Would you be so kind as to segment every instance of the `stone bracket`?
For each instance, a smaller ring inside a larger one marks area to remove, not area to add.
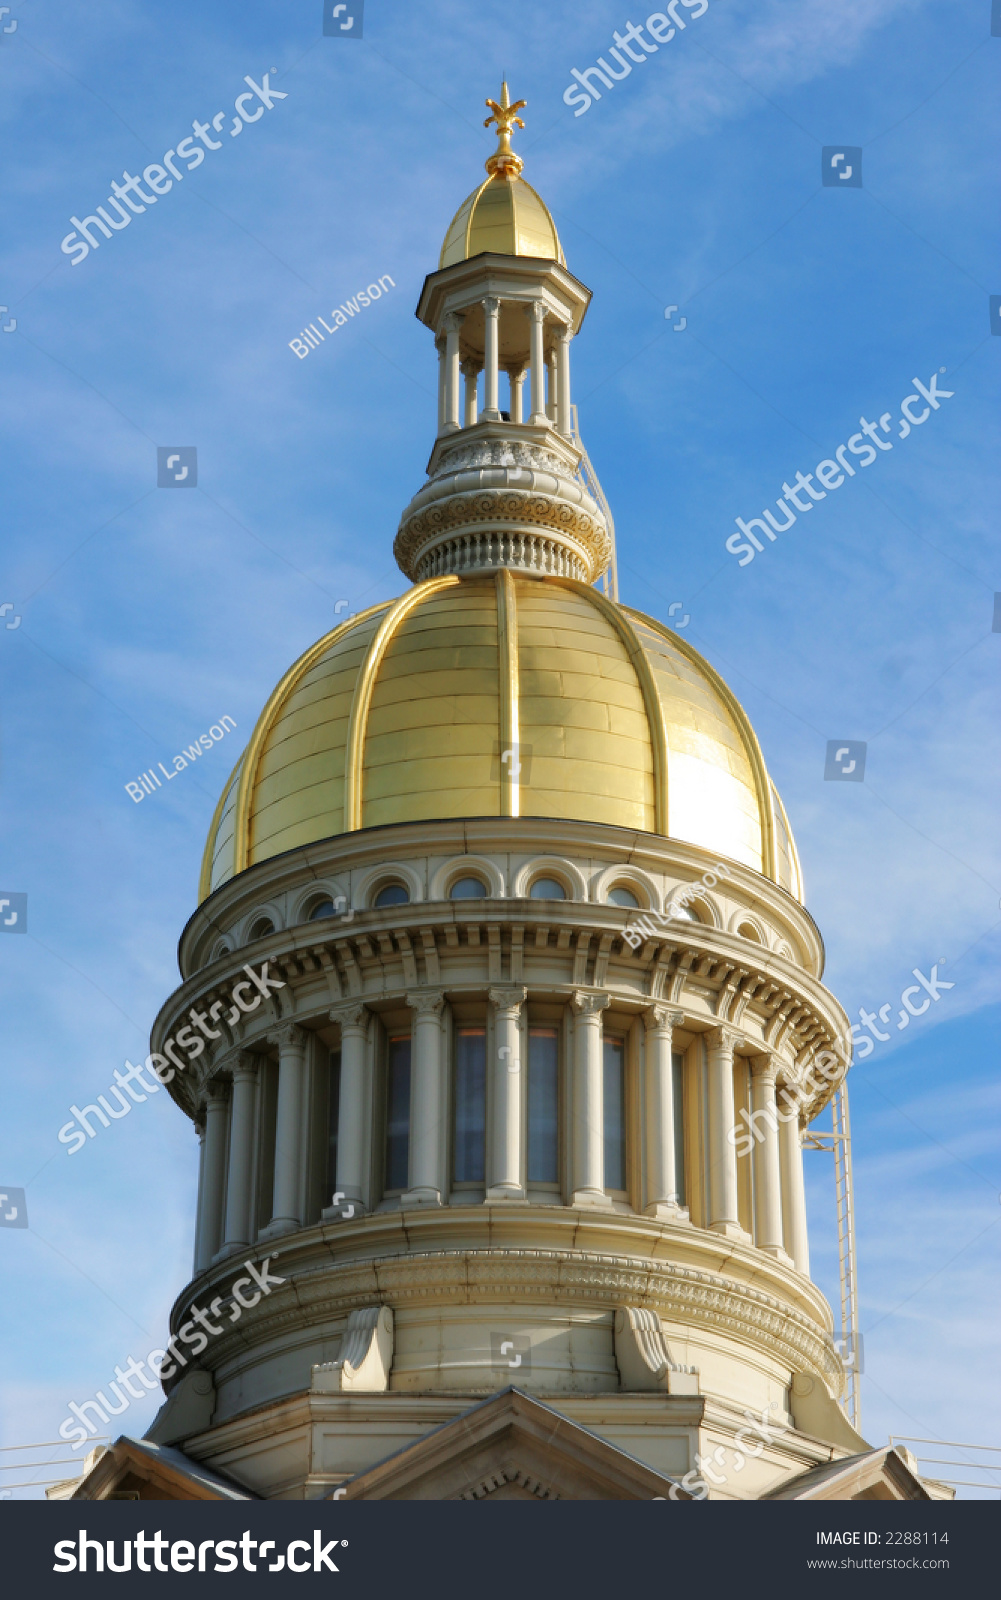
[[[392,1309],[384,1305],[359,1308],[350,1313],[341,1346],[341,1353],[338,1360],[313,1366],[311,1370],[311,1389],[313,1393],[364,1392],[384,1392],[388,1390],[394,1350],[394,1322]]]
[[[615,1355],[623,1390],[629,1391],[659,1391],[671,1394],[699,1395],[699,1368],[680,1365],[673,1362],[658,1312],[649,1309],[630,1307],[621,1307],[616,1310],[614,1326]]]

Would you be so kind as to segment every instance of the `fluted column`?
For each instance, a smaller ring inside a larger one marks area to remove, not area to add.
[[[209,1266],[219,1246],[221,1236],[227,1135],[227,1100],[218,1085],[211,1085],[208,1090],[196,1229],[195,1271],[200,1272]]]
[[[645,1214],[665,1220],[676,1221],[688,1219],[688,1211],[680,1206],[678,1175],[676,1169],[676,1135],[674,1109],[673,1028],[683,1026],[684,1016],[662,1005],[653,1005],[644,1013],[645,1035],[645,1101],[646,1179]]]
[[[524,1199],[526,1193],[522,1175],[523,1161],[523,1093],[524,1073],[522,1069],[519,1024],[521,1007],[527,995],[527,989],[520,987],[489,989],[489,998],[495,1009],[495,1057],[490,1070],[491,1131],[486,1196],[487,1200]]]
[[[512,423],[521,424],[523,420],[523,389],[526,370],[524,365],[512,364],[505,367],[509,379],[510,391],[510,418]]]
[[[330,1019],[339,1023],[341,1044],[340,1085],[337,1137],[336,1190],[354,1207],[354,1216],[362,1214],[364,1189],[364,1154],[369,1088],[367,1057],[370,1014],[362,1004],[352,1003],[331,1010]],[[331,1210],[338,1216],[344,1215],[344,1201]],[[331,1196],[326,1202],[331,1206]]]
[[[706,1035],[709,1055],[708,1074],[709,1124],[708,1131],[710,1173],[709,1226],[712,1230],[743,1242],[750,1242],[750,1237],[742,1228],[739,1220],[736,1151],[728,1136],[734,1127],[734,1101],[733,1074],[735,1045],[742,1042],[742,1035],[724,1025]]]
[[[444,1001],[442,991],[426,990],[406,994],[407,1003],[415,1013],[412,1060],[411,1091],[410,1188],[400,1201],[404,1206],[423,1205],[440,1205],[443,1181],[444,1125],[445,1110],[442,1089],[440,1017]]]
[[[528,309],[530,324],[530,361],[531,407],[530,424],[545,425],[548,421],[545,406],[543,332],[547,307],[543,301],[532,301]]]
[[[484,400],[483,421],[501,421],[498,399],[499,373],[499,333],[500,299],[494,296],[488,296],[483,301],[485,324],[484,389]]]
[[[777,1099],[779,1115],[779,1152],[781,1176],[784,1245],[797,1270],[805,1276],[809,1277],[809,1251],[798,1104],[795,1097],[791,1094],[786,1098],[784,1091],[780,1089]]]
[[[464,428],[474,427],[478,419],[477,382],[481,368],[479,364],[471,358],[461,363],[461,370],[464,382]]]
[[[446,341],[445,358],[445,419],[442,432],[446,433],[460,430],[460,356],[459,339],[463,316],[451,312],[444,319]]]
[[[779,1127],[776,1104],[777,1063],[771,1055],[763,1055],[753,1059],[751,1083],[752,1105],[754,1196],[754,1217],[755,1243],[759,1249],[788,1260],[783,1243],[782,1193],[779,1149]]]
[[[253,1228],[251,1183],[253,1168],[255,1117],[258,1071],[258,1061],[253,1055],[241,1051],[234,1060],[232,1074],[232,1094],[229,1139],[229,1164],[227,1185],[225,1239],[220,1255],[245,1247],[252,1242],[256,1232]]]
[[[572,1205],[611,1206],[611,1201],[604,1191],[603,1063],[601,1013],[610,1003],[608,995],[579,991],[573,995],[573,1007],[576,1014],[574,1029],[573,1141]]]
[[[262,1236],[266,1238],[294,1231],[303,1225],[299,1211],[299,1181],[302,1156],[301,1135],[307,1034],[295,1024],[287,1023],[269,1038],[277,1041],[279,1048],[279,1071],[274,1160],[273,1216]]]
[[[571,432],[570,346],[572,331],[569,326],[564,325],[558,332],[557,345],[557,373],[556,418],[558,433],[569,439]]]
[[[446,406],[447,372],[446,352],[447,342],[443,336],[439,335],[435,341],[436,349],[438,353],[438,413],[437,428],[438,434],[442,433],[447,419]]]

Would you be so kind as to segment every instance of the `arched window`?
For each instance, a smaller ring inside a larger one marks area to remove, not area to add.
[[[469,876],[460,878],[452,884],[449,897],[454,900],[480,898],[486,897],[487,889],[484,883],[477,877]]]
[[[687,920],[694,923],[699,923],[701,919],[696,911],[690,906],[686,904],[673,903],[671,913],[674,918],[683,920]]]
[[[562,884],[556,879],[549,877],[540,877],[532,882],[529,893],[530,897],[535,899],[562,900],[566,899],[566,893]]]
[[[375,908],[381,908],[407,904],[410,900],[409,890],[400,882],[391,882],[381,887],[375,896],[373,903]]]
[[[622,885],[617,885],[608,892],[608,902],[621,907],[632,909],[638,909],[640,905],[638,898],[632,890]]]
[[[756,943],[761,943],[761,939],[757,929],[749,923],[745,922],[739,925],[738,930],[738,935]]]
[[[255,922],[250,931],[250,941],[256,941],[267,937],[275,932],[274,922],[269,917],[262,917]]]
[[[314,903],[308,914],[310,921],[323,919],[335,915],[336,909],[334,903],[328,896]]]
[[[605,1036],[603,1040],[604,1178],[605,1190],[624,1191],[626,1187],[625,1137],[625,1039],[619,1036]]]

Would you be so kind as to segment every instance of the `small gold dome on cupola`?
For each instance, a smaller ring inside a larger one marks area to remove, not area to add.
[[[538,193],[520,177],[524,163],[510,146],[512,127],[525,127],[518,111],[528,103],[522,99],[512,104],[506,82],[502,84],[501,101],[485,100],[491,113],[483,125],[497,124],[498,148],[485,162],[488,178],[461,204],[447,231],[440,255],[439,270],[484,253],[551,259],[565,266],[565,259],[553,218]]]

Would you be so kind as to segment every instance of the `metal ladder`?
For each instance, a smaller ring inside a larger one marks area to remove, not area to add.
[[[619,597],[615,527],[610,507],[579,433],[577,405],[572,404],[570,408],[571,416],[571,441],[580,452],[581,458],[578,473],[579,480],[592,495],[600,507],[605,518],[611,543],[610,568],[600,575],[604,594],[609,596],[609,575],[611,579],[611,598],[618,603]]]
[[[832,1129],[830,1134],[808,1133],[804,1140],[804,1148],[834,1151],[840,1290],[842,1356],[846,1363],[847,1385],[845,1408],[853,1428],[860,1432],[860,1386],[861,1338],[858,1326],[858,1293],[856,1239],[853,1194],[850,1118],[846,1085],[843,1079],[831,1101]]]

